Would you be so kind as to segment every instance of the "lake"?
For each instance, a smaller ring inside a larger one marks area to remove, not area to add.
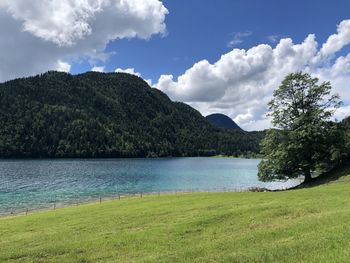
[[[19,211],[49,207],[54,204],[70,204],[83,201],[95,200],[101,196],[105,198],[115,196],[119,194],[123,195],[139,193],[186,191],[244,191],[251,187],[264,187],[272,189],[289,187],[298,184],[297,180],[285,182],[262,183],[257,180],[257,166],[260,160],[254,159],[219,158],[165,158],[163,159],[95,159],[83,160],[79,159],[61,160],[0,160],[0,214]]]

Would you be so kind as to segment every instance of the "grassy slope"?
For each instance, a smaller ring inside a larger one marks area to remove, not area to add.
[[[11,218],[0,218],[0,262],[14,261],[51,262],[233,262],[348,262],[350,255],[350,176],[345,176],[329,184],[311,188],[284,192],[266,193],[204,193],[160,196],[148,196],[143,199],[132,199],[79,206]],[[350,170],[346,170],[343,174],[350,174]]]

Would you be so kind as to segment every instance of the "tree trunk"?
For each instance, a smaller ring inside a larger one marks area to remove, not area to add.
[[[312,179],[310,169],[306,169],[304,172],[304,178],[305,176],[304,183],[309,183]]]

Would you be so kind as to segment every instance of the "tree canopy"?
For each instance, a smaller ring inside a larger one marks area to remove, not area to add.
[[[331,93],[332,88],[330,82],[322,82],[306,73],[299,72],[288,75],[283,81],[279,88],[274,91],[272,100],[268,105],[270,111],[268,115],[272,118],[272,123],[275,128],[268,131],[261,144],[264,160],[260,163],[258,175],[261,180],[265,181],[294,178],[301,176],[305,176],[305,182],[312,180],[312,173],[316,171],[324,171],[335,165],[342,157],[344,153],[344,135],[342,130],[337,123],[331,121],[331,118],[335,111],[341,104],[339,96]]]
[[[262,132],[231,131],[214,127],[197,111],[184,103],[173,102],[161,91],[149,87],[147,83],[140,78],[133,75],[121,73],[104,73],[90,72],[74,76],[70,74],[59,72],[49,72],[37,76],[18,79],[0,84],[0,158],[20,157],[37,158],[47,157],[51,158],[62,157],[135,157],[180,156],[203,156],[220,154],[227,155],[251,155],[259,152],[259,143],[263,136]]]

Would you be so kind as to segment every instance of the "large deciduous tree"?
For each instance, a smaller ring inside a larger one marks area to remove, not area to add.
[[[262,142],[262,151],[264,158],[259,167],[258,177],[263,181],[282,180],[304,176],[306,183],[312,180],[312,173],[318,169],[323,170],[327,169],[339,156],[339,147],[341,143],[342,136],[337,124],[330,120],[335,110],[342,104],[338,95],[331,95],[331,86],[329,82],[319,83],[318,79],[312,77],[308,74],[300,72],[288,75],[279,87],[274,93],[272,101],[268,105],[270,110],[268,115],[272,118],[272,123],[275,128],[268,131]]]

